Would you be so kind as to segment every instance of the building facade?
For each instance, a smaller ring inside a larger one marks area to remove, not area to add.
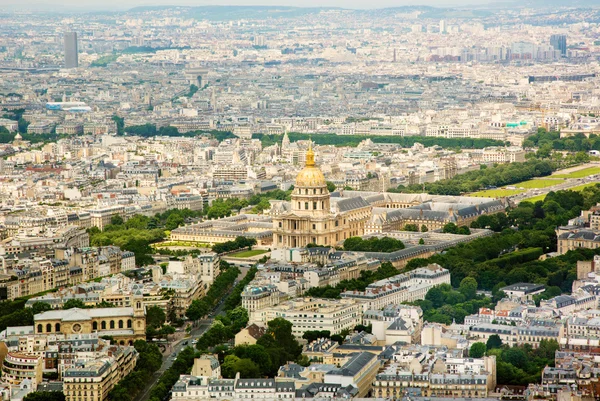
[[[334,245],[350,237],[364,235],[364,225],[370,216],[372,206],[361,198],[356,198],[350,201],[339,201],[332,210],[330,195],[324,175],[315,163],[315,156],[311,146],[306,153],[306,160],[304,169],[298,174],[290,202],[282,201],[272,203],[271,215],[273,219],[273,246],[291,248],[305,246],[309,244]]]

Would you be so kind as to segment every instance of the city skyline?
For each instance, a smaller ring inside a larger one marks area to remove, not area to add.
[[[104,1],[94,0],[83,2],[72,0],[63,1],[59,4],[45,0],[27,0],[23,1],[13,0],[4,0],[5,11],[39,11],[68,12],[97,11],[125,11],[131,8],[149,6],[153,7],[170,6],[200,7],[205,6],[274,6],[307,8],[312,7],[331,7],[351,9],[369,9],[388,8],[408,6],[455,7],[469,7],[478,8],[487,5],[509,4],[511,0],[485,0],[478,2],[471,0],[378,0],[367,2],[360,0],[345,1],[341,0],[308,0],[300,5],[296,2],[289,0],[232,0],[225,3],[216,3],[210,0],[146,0],[142,1],[134,0],[119,1],[115,0],[108,0]]]
[[[429,0],[430,7],[401,7],[409,1],[310,0],[297,7],[289,0],[265,0],[261,3],[291,6],[251,7],[251,0],[231,0],[247,6],[202,6],[193,0],[93,1],[4,0],[0,28],[0,392],[4,401],[143,401],[290,400],[505,401],[589,401],[600,392],[600,377],[600,8],[576,6],[589,1],[540,0],[450,8],[454,0]],[[185,7],[138,7],[177,3]]]

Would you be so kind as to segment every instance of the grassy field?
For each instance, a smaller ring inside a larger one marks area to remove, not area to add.
[[[552,177],[559,178],[582,178],[586,177],[600,173],[600,167],[590,167],[583,169],[579,170],[566,174],[560,174],[552,175]]]
[[[493,198],[504,197],[518,194],[524,192],[524,190],[519,190],[497,189],[491,189],[489,190],[485,190],[469,194],[469,196],[476,197],[488,197]]]
[[[512,185],[518,188],[522,187],[528,189],[537,189],[549,187],[555,185],[562,183],[562,180],[548,179],[534,179],[518,183]]]
[[[269,252],[265,250],[246,250],[248,251],[244,251],[228,255],[227,254],[228,257],[241,258],[246,258],[255,256],[263,254]]]
[[[595,185],[599,183],[588,183],[570,188],[567,190],[576,191],[580,191],[587,187]],[[547,194],[543,194],[531,198],[527,198],[522,201],[528,201],[533,203],[544,200]]]
[[[166,242],[157,243],[150,245],[156,248],[180,247],[190,247],[199,248],[201,247],[206,248],[210,248],[211,246],[210,244],[206,243],[195,242],[183,241],[164,241]]]
[[[485,190],[477,192],[470,194],[470,196],[477,197],[488,197],[493,198],[504,197],[519,194],[523,192],[527,189],[537,189],[544,188],[555,185],[559,184],[563,181],[560,179],[534,179],[522,182],[511,185],[518,189],[508,189],[504,188]]]

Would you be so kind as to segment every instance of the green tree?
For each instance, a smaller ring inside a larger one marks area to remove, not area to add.
[[[23,401],[65,401],[66,398],[63,392],[57,391],[36,391],[28,394],[23,398]]]
[[[540,357],[551,360],[555,357],[555,352],[561,348],[556,340],[544,340],[546,339],[540,341],[540,343],[537,349],[537,353]]]
[[[45,302],[41,302],[39,301],[33,304],[31,308],[34,315],[37,314],[47,311],[51,310],[52,309],[51,305]]]
[[[257,364],[250,359],[244,358],[245,359],[240,359],[235,363],[234,367],[235,371],[240,373],[241,378],[260,378],[260,369]]]
[[[333,182],[329,181],[327,181],[326,184],[327,184],[327,188],[330,193],[335,191],[336,190],[336,186]]]
[[[222,363],[221,368],[222,376],[225,378],[234,378],[236,373],[237,372],[236,367],[237,362],[241,359],[234,355],[226,355],[223,364]]]
[[[240,306],[228,311],[226,315],[229,319],[231,323],[232,330],[237,332],[246,326],[249,320],[249,315],[247,310],[241,306]]]
[[[428,227],[426,225],[422,225],[421,228],[421,232],[428,232]]]
[[[458,291],[463,294],[467,300],[470,300],[476,297],[476,295],[478,284],[476,280],[472,277],[465,277],[461,282]]]
[[[165,224],[165,228],[168,230],[173,230],[183,225],[184,225],[184,218],[180,215],[175,214],[171,214],[167,219]]]
[[[304,339],[309,343],[316,340],[320,338],[330,338],[330,331],[326,330],[322,331],[305,331],[302,337]]]
[[[443,226],[442,232],[445,233],[457,234],[458,232],[458,227],[456,224],[452,223],[448,223]]]
[[[502,341],[500,337],[498,335],[494,334],[489,337],[486,343],[486,347],[488,351],[492,349],[502,348]]]
[[[528,357],[524,350],[518,347],[511,347],[513,348],[508,348],[502,351],[502,359],[506,362],[518,368],[524,368],[528,362]]]
[[[115,215],[111,217],[111,225],[116,225],[120,226],[124,224],[124,220],[122,216],[119,215]]]
[[[84,302],[78,299],[70,299],[62,305],[64,310],[75,308],[79,308],[83,309],[88,307],[84,304]]]
[[[469,350],[469,357],[472,358],[482,358],[485,354],[487,350],[486,344],[481,342],[477,342],[473,344]]]
[[[418,232],[419,230],[417,225],[415,224],[406,224],[403,229],[405,231]]]
[[[427,292],[425,299],[431,302],[435,308],[438,308],[445,304],[445,296],[441,286],[437,286],[432,288]]]
[[[155,329],[162,327],[166,320],[166,315],[163,309],[157,305],[153,305],[147,309],[146,316],[146,325]]]

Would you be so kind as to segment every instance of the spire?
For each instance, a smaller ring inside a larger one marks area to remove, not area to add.
[[[306,155],[305,167],[314,167],[315,165],[315,158],[314,153],[312,149],[312,141],[313,140],[309,139],[309,147],[307,152]]]

